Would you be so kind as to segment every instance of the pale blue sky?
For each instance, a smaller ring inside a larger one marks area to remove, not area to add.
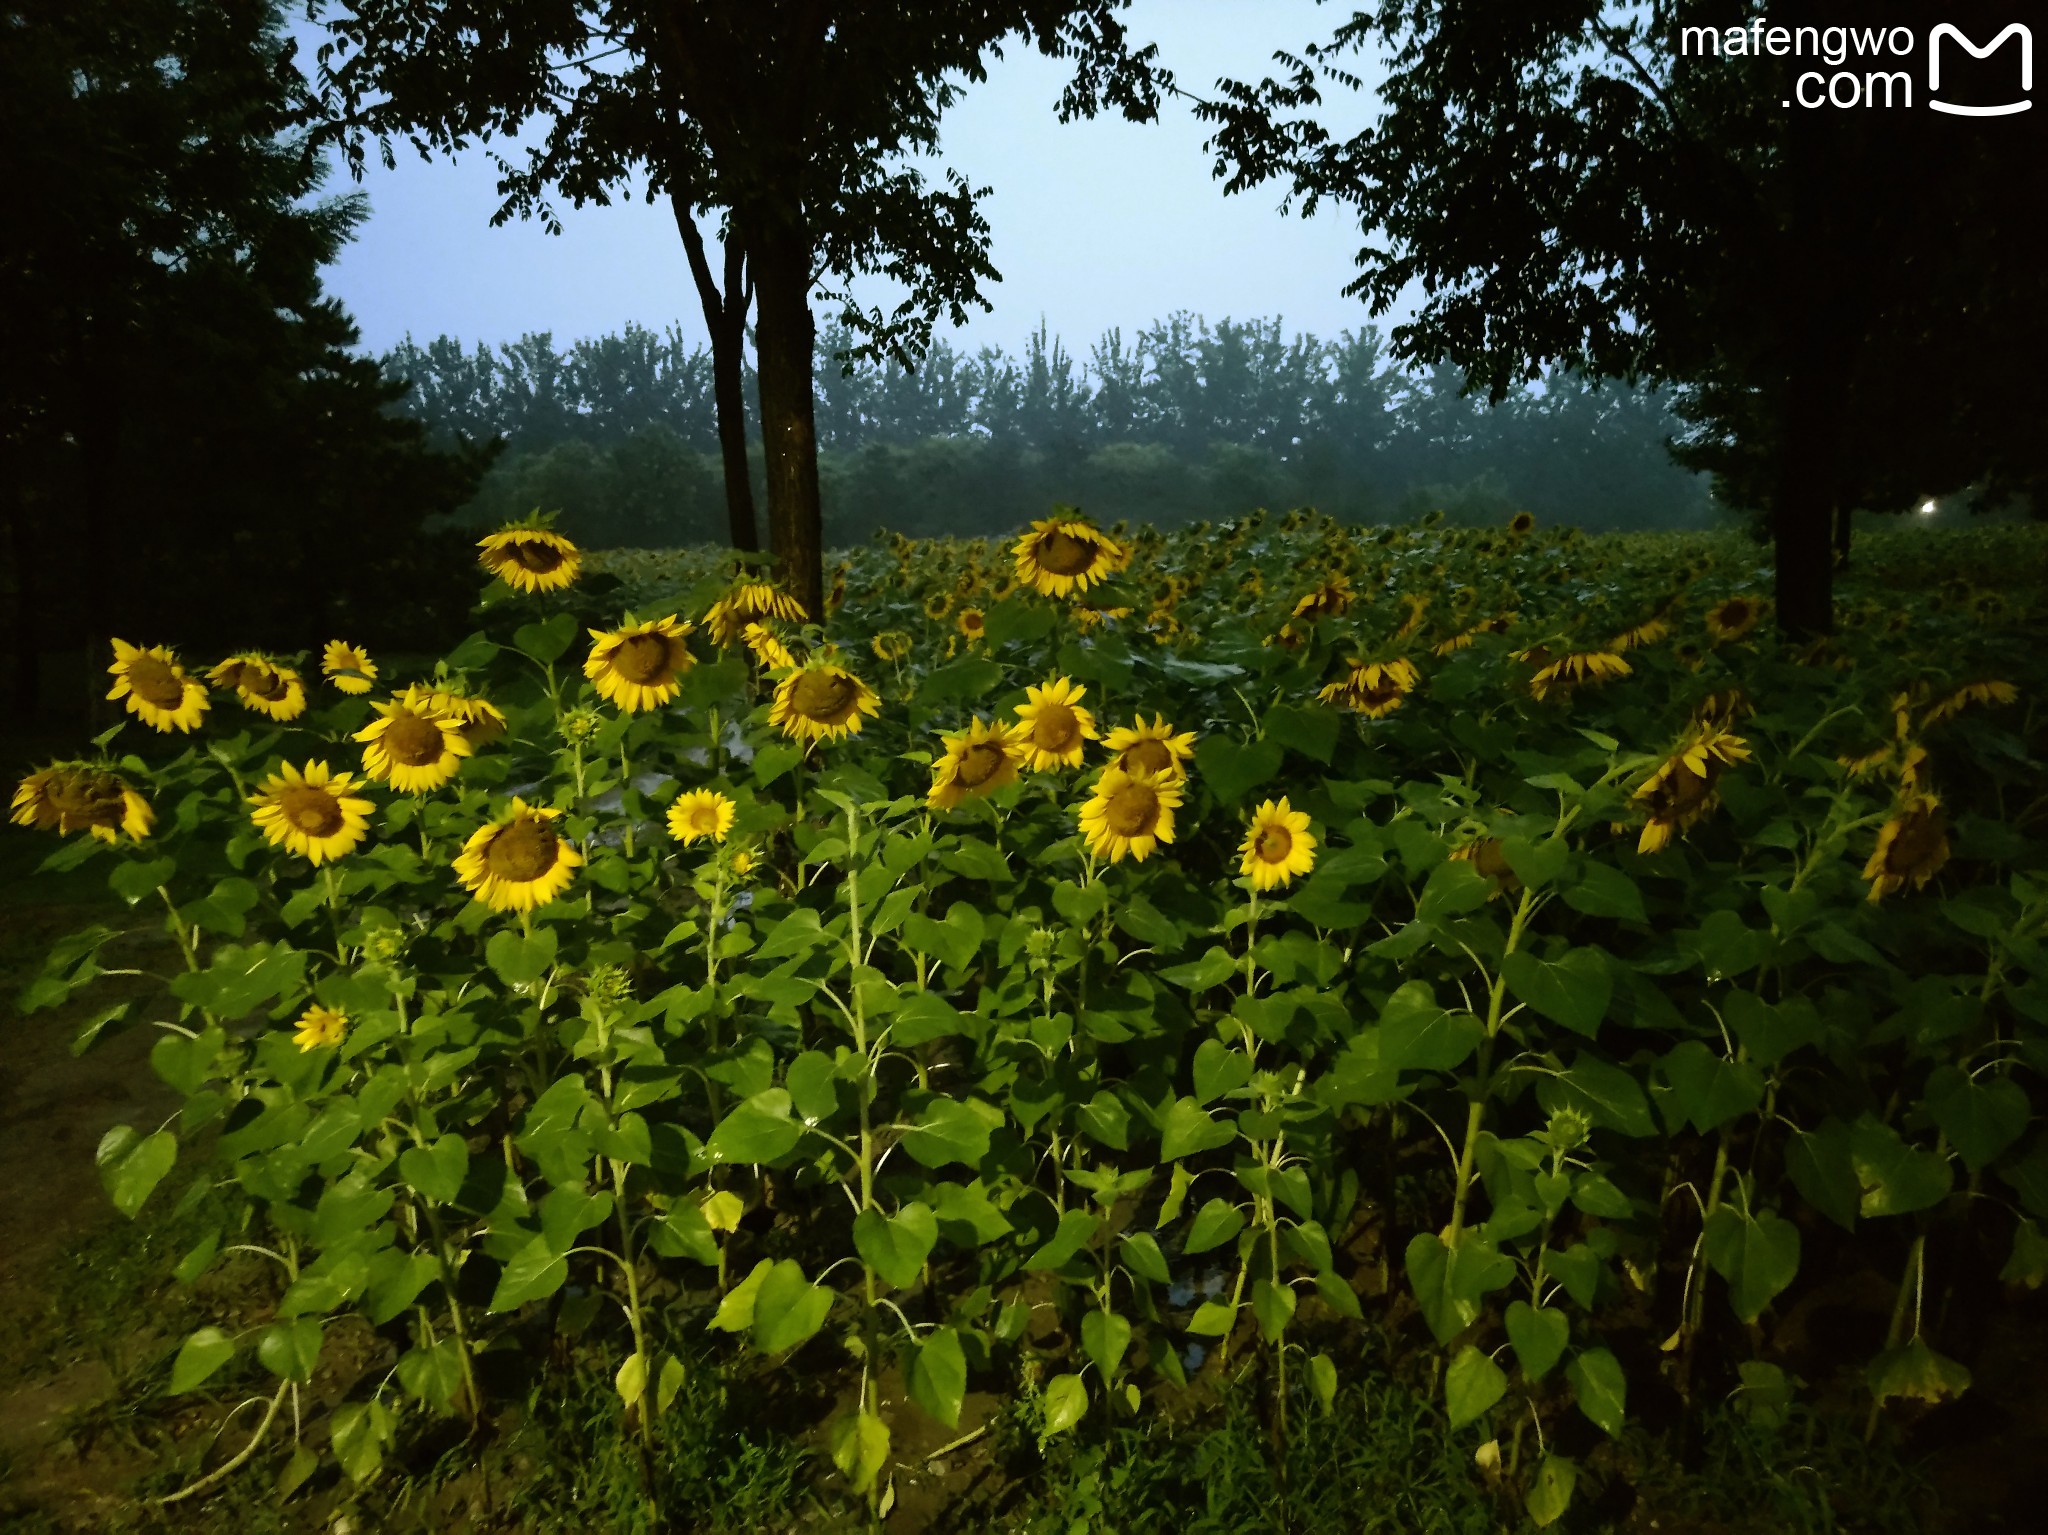
[[[1014,44],[945,119],[943,159],[993,191],[983,204],[993,232],[992,260],[1005,279],[988,293],[996,308],[951,337],[956,345],[1017,347],[1042,318],[1079,354],[1110,325],[1131,330],[1180,308],[1215,318],[1281,315],[1289,328],[1329,337],[1371,319],[1363,300],[1343,298],[1361,239],[1354,218],[1329,208],[1310,220],[1279,213],[1277,186],[1226,199],[1201,147],[1205,132],[1184,102],[1169,102],[1158,123],[1140,126],[1113,117],[1061,126],[1053,113],[1066,68]],[[388,172],[371,156],[364,182],[372,213],[327,279],[362,328],[365,347],[381,352],[410,332],[421,341],[446,332],[472,344],[551,329],[558,343],[618,330],[630,321],[704,335],[682,248],[667,208],[638,201],[565,212],[562,236],[525,222],[493,229],[495,172],[485,152],[425,164],[401,145],[398,168]],[[1307,0],[1137,0],[1125,14],[1138,41],[1154,41],[1184,87],[1204,95],[1220,75],[1257,78],[1271,71],[1271,53],[1323,39],[1348,9]],[[1348,126],[1372,111],[1371,98],[1337,95],[1328,119]],[[880,283],[862,295],[869,304],[885,302]]]

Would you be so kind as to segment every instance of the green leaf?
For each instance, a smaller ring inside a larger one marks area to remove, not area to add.
[[[834,1060],[822,1051],[808,1050],[798,1055],[790,1064],[785,1074],[785,1086],[789,1090],[795,1112],[808,1122],[829,1120],[838,1108],[838,1074]]]
[[[1940,1130],[1963,1158],[1967,1167],[1974,1173],[1992,1162],[2024,1133],[2032,1114],[2027,1092],[2009,1077],[1973,1078],[1954,1066],[1945,1064],[1930,1075],[1924,1095],[1927,1106]]]
[[[1524,1500],[1525,1507],[1535,1525],[1540,1528],[1548,1527],[1562,1517],[1571,1502],[1577,1478],[1577,1466],[1572,1460],[1557,1455],[1546,1455],[1538,1468]]]
[[[194,1331],[182,1344],[174,1361],[167,1390],[170,1395],[179,1395],[196,1389],[231,1360],[237,1349],[233,1339],[217,1327],[207,1326]]]
[[[905,1152],[927,1168],[936,1169],[955,1162],[973,1167],[987,1154],[992,1127],[988,1117],[972,1102],[938,1097],[927,1104],[917,1124],[903,1136],[901,1144]]]
[[[1507,954],[1501,966],[1509,991],[1534,1011],[1588,1038],[1595,1037],[1611,1000],[1613,982],[1601,952],[1590,948],[1573,948],[1554,961],[1541,960],[1523,950]]]
[[[1340,721],[1336,711],[1316,706],[1281,704],[1269,710],[1261,728],[1262,738],[1281,743],[1288,749],[1326,766],[1332,762],[1339,735]]]
[[[1416,921],[1439,926],[1451,919],[1477,910],[1496,894],[1498,888],[1492,879],[1478,870],[1473,862],[1461,859],[1439,862],[1431,871],[1417,902]]]
[[[565,653],[576,637],[578,626],[575,614],[567,610],[550,615],[547,619],[527,623],[519,627],[514,635],[514,646],[545,667]]]
[[[310,1380],[317,1366],[321,1348],[323,1329],[321,1319],[314,1317],[301,1317],[271,1324],[258,1336],[257,1353],[262,1365],[280,1379],[304,1382]]]
[[[891,1043],[901,1046],[912,1046],[940,1038],[972,1034],[976,1032],[976,1023],[941,996],[929,991],[918,991],[911,994],[889,1022]]]
[[[1962,1395],[1972,1382],[1971,1372],[1961,1364],[1936,1352],[1919,1336],[1906,1344],[1881,1352],[1868,1368],[1866,1379],[1878,1405],[1892,1398],[1909,1398],[1932,1404]]]
[[[1186,1329],[1191,1335],[1221,1337],[1228,1334],[1235,1324],[1236,1308],[1228,1302],[1204,1301],[1196,1310]]]
[[[737,1104],[715,1128],[705,1146],[704,1154],[709,1163],[762,1164],[775,1163],[794,1149],[805,1133],[804,1126],[791,1117],[792,1099],[786,1088],[768,1088]]]
[[[452,1337],[444,1337],[431,1346],[416,1346],[400,1356],[396,1365],[396,1372],[403,1388],[416,1399],[436,1408],[444,1407],[453,1401],[462,1384],[460,1344]]]
[[[1297,1298],[1291,1286],[1261,1278],[1254,1282],[1251,1304],[1263,1338],[1268,1344],[1277,1344],[1297,1309]]]
[[[1688,1123],[1703,1134],[1711,1133],[1722,1125],[1756,1112],[1762,1104],[1765,1088],[1761,1074],[1754,1065],[1725,1059],[1699,1040],[1685,1040],[1673,1048],[1657,1066],[1666,1088],[1665,1115],[1674,1127]]]
[[[1506,1394],[1507,1376],[1485,1352],[1468,1343],[1453,1359],[1445,1375],[1446,1408],[1451,1428],[1459,1428],[1480,1418]]]
[[[716,1267],[719,1261],[718,1244],[703,1209],[694,1202],[678,1201],[646,1228],[648,1243],[659,1254],[666,1257],[682,1257],[705,1266]]]
[[[1203,1106],[1242,1087],[1251,1080],[1254,1068],[1251,1058],[1214,1038],[1203,1041],[1196,1051],[1193,1064],[1194,1099]]]
[[[1862,1197],[1862,1188],[1851,1153],[1849,1131],[1839,1121],[1829,1119],[1812,1132],[1794,1132],[1786,1149],[1786,1168],[1797,1190],[1812,1206],[1847,1231],[1853,1231]]]
[[[930,1207],[917,1201],[904,1206],[893,1218],[870,1206],[856,1217],[853,1228],[854,1245],[862,1259],[892,1286],[905,1290],[915,1283],[938,1238],[938,1220]]]
[[[1812,1003],[1801,997],[1790,997],[1776,1004],[1767,1003],[1750,991],[1729,990],[1722,1005],[1723,1018],[1757,1066],[1768,1070],[1795,1050],[1817,1043],[1822,1036],[1822,1025]]]
[[[1097,1368],[1106,1385],[1116,1380],[1132,1334],[1130,1322],[1118,1314],[1090,1308],[1081,1319],[1081,1334],[1084,1351]]]
[[[1561,1077],[1546,1077],[1538,1085],[1538,1101],[1548,1114],[1566,1108],[1575,1108],[1588,1115],[1595,1126],[1642,1138],[1655,1136],[1657,1130],[1641,1085],[1624,1068],[1582,1051]]]
[[[1210,735],[1198,742],[1195,751],[1195,764],[1200,778],[1209,788],[1220,806],[1234,806],[1244,803],[1251,790],[1267,782],[1279,772],[1284,752],[1279,742],[1263,739],[1245,745],[1223,735]]]
[[[430,1147],[413,1146],[401,1153],[399,1160],[400,1175],[413,1190],[439,1203],[450,1204],[454,1202],[468,1175],[469,1154],[463,1139],[458,1135],[446,1134]]]
[[[1241,1208],[1220,1198],[1210,1198],[1196,1214],[1183,1247],[1183,1253],[1194,1255],[1211,1250],[1235,1239],[1245,1226],[1246,1218]]]
[[[133,906],[153,895],[174,876],[177,867],[175,858],[166,857],[150,860],[128,859],[118,864],[109,877],[108,883],[111,890],[127,904]]]
[[[1704,1248],[1709,1265],[1729,1283],[1731,1303],[1736,1314],[1744,1323],[1753,1323],[1774,1298],[1790,1284],[1799,1267],[1801,1246],[1798,1229],[1769,1210],[1752,1217],[1724,1204],[1714,1210],[1705,1223]]]
[[[346,1403],[336,1408],[330,1420],[330,1441],[337,1461],[352,1481],[361,1482],[372,1478],[380,1468],[385,1450],[395,1432],[395,1417],[380,1400],[359,1403]]]
[[[1554,1367],[1563,1354],[1569,1340],[1569,1320],[1563,1312],[1550,1307],[1536,1308],[1521,1299],[1510,1303],[1505,1316],[1505,1327],[1523,1373],[1531,1380],[1540,1380]]]
[[[1404,1256],[1406,1270],[1423,1315],[1440,1345],[1446,1346],[1477,1319],[1485,1295],[1512,1282],[1514,1262],[1469,1230],[1461,1233],[1458,1248],[1448,1248],[1439,1234],[1420,1232],[1408,1243]]]
[[[1241,963],[1220,946],[1211,945],[1199,960],[1167,968],[1159,972],[1160,978],[1173,985],[1192,992],[1204,991],[1228,983],[1240,973]]]
[[[1026,1270],[1058,1269],[1073,1259],[1093,1236],[1100,1225],[1100,1218],[1086,1209],[1068,1209],[1061,1215],[1054,1235],[1025,1261]]]
[[[949,1428],[958,1427],[967,1381],[967,1362],[958,1332],[952,1327],[942,1326],[935,1329],[918,1345],[908,1373],[907,1386],[911,1398],[926,1412]]]
[[[775,1262],[760,1282],[754,1297],[750,1342],[763,1354],[781,1354],[812,1338],[824,1324],[835,1297],[833,1292],[808,1281],[798,1261],[786,1259]]]
[[[1582,1243],[1569,1248],[1546,1250],[1542,1262],[1544,1272],[1558,1281],[1565,1291],[1581,1308],[1591,1310],[1597,1295],[1602,1268],[1598,1254],[1587,1244]]]
[[[1338,1386],[1338,1378],[1335,1364],[1327,1354],[1317,1354],[1310,1359],[1310,1378],[1312,1390],[1321,1408],[1327,1413],[1332,1409]]]
[[[1170,1161],[1230,1144],[1237,1136],[1233,1122],[1216,1120],[1192,1098],[1182,1097],[1174,1103],[1162,1119],[1161,1161]]]
[[[1586,915],[1624,919],[1640,923],[1648,920],[1640,892],[1634,881],[1617,869],[1588,860],[1576,883],[1566,886],[1563,895],[1566,905]]]
[[[1599,1347],[1580,1351],[1567,1365],[1566,1377],[1572,1388],[1577,1405],[1588,1418],[1611,1437],[1618,1439],[1625,1419],[1626,1379],[1619,1361],[1607,1348]]]
[[[1861,1190],[1859,1213],[1865,1217],[1906,1214],[1933,1206],[1947,1196],[1953,1184],[1953,1169],[1945,1157],[1909,1146],[1893,1129],[1867,1114],[1850,1128],[1849,1153]]]
[[[1122,1260],[1127,1269],[1138,1276],[1158,1284],[1170,1284],[1170,1272],[1164,1255],[1156,1239],[1150,1232],[1125,1233],[1119,1243]]]
[[[863,1412],[838,1419],[829,1431],[828,1442],[833,1463],[847,1479],[853,1494],[864,1496],[869,1493],[888,1461],[891,1436],[886,1423],[876,1415]]]
[[[117,1209],[126,1217],[135,1218],[150,1194],[176,1162],[177,1140],[170,1131],[160,1131],[143,1138],[129,1126],[117,1126],[107,1131],[97,1147],[96,1160],[102,1182]]]
[[[516,1253],[506,1264],[488,1307],[491,1312],[503,1312],[552,1294],[566,1281],[568,1270],[567,1260],[558,1255],[545,1236],[536,1236]]]
[[[753,777],[758,786],[766,788],[791,771],[803,759],[803,749],[791,743],[776,741],[766,743],[757,748],[753,761]]]
[[[1067,1373],[1053,1377],[1046,1385],[1042,1401],[1043,1425],[1042,1434],[1049,1438],[1074,1427],[1086,1414],[1088,1403],[1085,1385],[1078,1374]]]
[[[539,980],[554,963],[557,950],[557,936],[553,927],[540,927],[529,936],[512,930],[502,930],[492,935],[485,945],[486,959],[492,969],[508,987],[520,987]]]
[[[1395,1072],[1419,1070],[1449,1071],[1464,1063],[1485,1036],[1484,1025],[1470,1013],[1449,1014],[1437,1005],[1428,983],[1411,979],[1392,992],[1381,1012],[1378,1037],[1381,1068]]]

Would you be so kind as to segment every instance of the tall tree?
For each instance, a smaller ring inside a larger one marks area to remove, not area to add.
[[[917,357],[942,313],[960,324],[995,273],[976,189],[955,174],[933,186],[905,158],[937,150],[939,118],[967,82],[984,79],[984,58],[1014,34],[1077,67],[1059,105],[1063,117],[1111,106],[1148,118],[1169,78],[1153,66],[1153,49],[1131,50],[1117,14],[1127,0],[939,0],[913,8],[836,6],[821,0],[529,0],[514,8],[472,0],[309,0],[310,13],[332,12],[321,53],[324,117],[360,170],[366,136],[376,136],[388,164],[393,136],[406,136],[423,155],[533,128],[543,134],[523,171],[506,164],[500,217],[548,210],[548,192],[599,203],[635,182],[725,220],[729,274],[735,239],[745,270],[727,279],[720,301],[727,316],[751,283],[771,547],[783,574],[813,613],[822,611],[822,549],[813,394],[813,291],[821,279],[884,271],[906,283],[907,298],[886,315],[844,301],[845,316],[875,353]]]
[[[1655,378],[1687,385],[1699,430],[1692,460],[1717,469],[1729,494],[1769,510],[1781,626],[1797,635],[1830,625],[1829,530],[1839,511],[1952,490],[1984,477],[2038,484],[2048,467],[2039,366],[2048,337],[2048,286],[2031,231],[2048,226],[2048,167],[2036,113],[1989,120],[1905,109],[1926,56],[1928,8],[1891,0],[1649,0],[1532,0],[1506,8],[1476,0],[1384,0],[1256,85],[1226,80],[1200,108],[1231,192],[1279,178],[1308,211],[1325,199],[1354,208],[1370,239],[1351,289],[1386,310],[1414,283],[1425,293],[1415,317],[1392,331],[1404,361],[1452,360],[1494,399],[1553,365],[1592,377]],[[1378,49],[1386,59],[1379,121],[1343,137],[1319,119],[1323,87],[1363,88],[1347,56]],[[1901,25],[1919,42],[1910,59],[1817,59],[1829,25],[1880,36]],[[1942,12],[1987,43],[2011,17],[1972,3]],[[1814,106],[1817,85],[1857,104]],[[1799,27],[1814,28],[1806,55],[1795,53]]]

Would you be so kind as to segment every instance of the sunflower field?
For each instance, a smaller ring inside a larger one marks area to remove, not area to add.
[[[891,1514],[910,1445],[967,1445],[1003,1402],[1046,1444],[1167,1413],[1225,1379],[1249,1389],[1278,1456],[1378,1359],[1420,1382],[1471,1477],[1506,1526],[1570,1524],[1644,1399],[1734,1403],[1765,1424],[1820,1401],[1871,1431],[1969,1392],[1976,1318],[2048,1280],[2048,773],[2048,539],[2026,527],[1866,537],[1830,638],[1792,647],[1775,638],[1758,548],[1736,537],[1345,527],[1305,512],[1166,533],[1099,528],[1065,507],[1008,541],[878,542],[844,554],[819,616],[722,551],[588,555],[540,520],[486,537],[482,629],[440,660],[374,656],[343,638],[310,659],[246,652],[211,665],[136,636],[108,658],[124,724],[18,785],[12,819],[55,840],[46,869],[99,862],[115,895],[167,926],[183,965],[162,991],[96,1012],[82,1041],[143,1025],[180,1114],[108,1133],[96,1156],[113,1204],[132,1218],[179,1163],[224,1214],[178,1265],[188,1286],[238,1251],[274,1269],[274,1306],[193,1331],[177,1348],[167,1390],[257,1399],[173,1499],[205,1496],[252,1460],[370,1488],[427,1425],[490,1422],[489,1357],[576,1342],[603,1351],[621,1439],[647,1446],[695,1370],[744,1388],[794,1370],[839,1383],[818,1436],[820,1483],[850,1524]],[[1853,1274],[1882,1275],[1879,1336],[1852,1355],[1798,1325],[1804,1298]],[[103,925],[56,946],[22,1006],[56,1006],[110,972]],[[344,1333],[371,1359],[315,1435],[307,1386]]]

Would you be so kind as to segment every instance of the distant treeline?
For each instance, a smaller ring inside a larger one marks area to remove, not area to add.
[[[1715,520],[1706,478],[1675,467],[1664,443],[1685,429],[1656,391],[1555,379],[1490,407],[1446,367],[1416,376],[1392,368],[1374,326],[1327,341],[1283,334],[1279,319],[1213,323],[1182,312],[1126,338],[1112,329],[1079,361],[1041,327],[1018,357],[992,347],[969,356],[940,341],[914,372],[893,363],[841,366],[855,339],[837,327],[820,334],[817,409],[827,544],[862,541],[880,526],[917,535],[998,533],[1065,501],[1099,517],[1175,525],[1267,507],[1310,505],[1350,521],[1383,521],[1442,508],[1454,522],[1502,521],[1516,509],[1593,530],[1699,528]],[[662,545],[723,539],[725,525],[709,353],[680,334],[635,327],[558,351],[547,332],[472,351],[445,335],[421,348],[409,339],[381,359],[387,373],[414,386],[401,407],[445,440],[504,438],[507,446],[466,515],[482,521],[558,507],[579,538],[595,545]]]

